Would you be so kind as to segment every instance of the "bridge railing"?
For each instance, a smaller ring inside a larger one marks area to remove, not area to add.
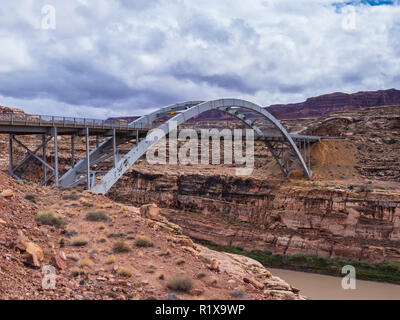
[[[110,119],[106,120],[85,118],[73,117],[65,117],[45,115],[35,115],[20,113],[0,113],[0,124],[31,126],[46,126],[69,127],[73,127],[117,129],[129,129],[129,122],[125,120]]]

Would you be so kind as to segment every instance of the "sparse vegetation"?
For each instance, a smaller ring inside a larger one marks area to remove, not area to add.
[[[176,260],[176,264],[178,265],[182,265],[185,264],[186,260],[183,258],[179,258]]]
[[[54,211],[46,211],[44,212],[39,212],[35,219],[35,221],[36,221],[44,225],[55,226],[57,227],[68,224],[57,216],[59,215]]]
[[[107,222],[111,219],[110,218],[107,213],[100,211],[96,211],[94,212],[90,212],[86,214],[86,219],[87,221],[98,222]]]
[[[95,206],[93,204],[86,201],[81,201],[81,203],[84,207],[91,208]]]
[[[139,236],[136,238],[135,245],[138,247],[153,247],[154,245],[150,238],[149,238],[145,236]]]
[[[62,195],[61,199],[64,200],[79,200],[80,197],[75,193],[69,193],[71,194]]]
[[[202,244],[212,249],[218,251],[232,253],[246,256],[258,261],[267,267],[276,267],[304,271],[311,271],[319,273],[342,277],[341,271],[343,266],[347,265],[351,265],[355,267],[357,271],[357,278],[361,280],[366,280],[388,282],[400,284],[400,263],[391,262],[379,264],[374,264],[365,262],[355,261],[344,259],[334,259],[322,257],[314,255],[301,254],[289,255],[273,254],[270,252],[256,251],[245,251],[239,248],[228,246],[218,246],[207,244]]]
[[[130,246],[125,242],[123,241],[119,241],[115,243],[114,242],[113,248],[113,252],[116,253],[127,253],[131,251],[132,250]]]
[[[115,256],[111,255],[107,257],[105,261],[106,264],[109,265],[114,264],[116,260]]]
[[[207,275],[204,273],[201,273],[197,274],[196,278],[197,276],[197,279],[202,279],[206,277]]]
[[[78,236],[74,236],[71,240],[71,245],[74,246],[80,247],[85,246],[89,243],[89,240],[87,236],[83,235],[76,235]]]
[[[118,275],[122,277],[131,277],[133,275],[133,271],[132,270],[128,268],[120,267],[118,271]]]
[[[80,268],[76,267],[72,267],[74,268],[71,268],[70,273],[71,271],[71,276],[76,277],[78,277],[80,275],[85,274],[84,270]]]
[[[94,264],[92,260],[90,258],[86,257],[87,258],[84,258],[80,260],[78,266],[79,264],[79,267],[83,268],[87,267],[88,268],[92,268]]]
[[[193,287],[193,281],[190,277],[186,277],[176,276],[175,277],[171,279],[168,283],[168,288],[175,291],[185,292],[189,292]]]
[[[245,293],[241,290],[234,290],[230,293],[231,297],[236,298],[243,298],[244,294]]]
[[[36,196],[32,194],[26,194],[25,197],[25,199],[34,203],[36,203]]]

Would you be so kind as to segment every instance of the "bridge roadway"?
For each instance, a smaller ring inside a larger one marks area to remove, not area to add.
[[[139,134],[139,138],[143,138],[148,134],[149,130],[156,128],[156,126],[150,127],[146,127],[141,124],[140,126],[129,126],[129,122],[122,120],[105,120],[81,118],[76,118],[36,115],[6,113],[0,114],[0,134],[28,135],[51,135],[56,126],[58,135],[79,136],[86,136],[87,128],[89,136],[112,137],[114,133],[118,136],[132,137],[132,139],[136,139],[136,135]],[[255,140],[281,141],[284,139],[281,133],[263,130],[263,135],[255,134]],[[289,133],[294,141],[303,141],[316,142],[320,140],[320,136],[301,135],[297,133]],[[197,125],[195,129],[200,134],[201,129]],[[202,129],[210,129],[215,127],[207,127]],[[221,127],[215,129],[225,129]]]

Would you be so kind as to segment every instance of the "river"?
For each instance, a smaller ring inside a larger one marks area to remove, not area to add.
[[[342,278],[310,273],[279,269],[268,268],[274,276],[278,276],[293,286],[300,289],[300,293],[314,300],[400,300],[400,285],[360,280],[356,280],[356,290],[344,290],[341,285]]]

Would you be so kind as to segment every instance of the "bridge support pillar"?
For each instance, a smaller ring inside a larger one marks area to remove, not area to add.
[[[55,186],[58,187],[59,185],[59,171],[58,152],[58,134],[57,127],[54,127],[53,130],[54,145],[55,161],[54,168],[55,182]]]
[[[10,176],[14,176],[13,165],[13,134],[9,134],[9,172]]]
[[[113,142],[112,140],[113,144],[113,153],[114,169],[117,165],[118,159],[119,157],[117,153],[116,138],[116,131],[117,130],[113,129],[113,138],[112,136]]]
[[[46,163],[47,159],[47,155],[46,144],[47,146],[46,139],[46,135],[42,135],[42,147],[43,145],[42,154],[43,159]],[[43,163],[43,185],[46,186],[47,182],[47,168]]]
[[[86,127],[86,163],[87,187],[88,190],[91,190],[90,171],[90,158],[89,133],[89,129],[90,128]]]
[[[71,137],[71,165],[73,169],[75,166],[75,146],[74,148],[75,137],[73,134]]]

